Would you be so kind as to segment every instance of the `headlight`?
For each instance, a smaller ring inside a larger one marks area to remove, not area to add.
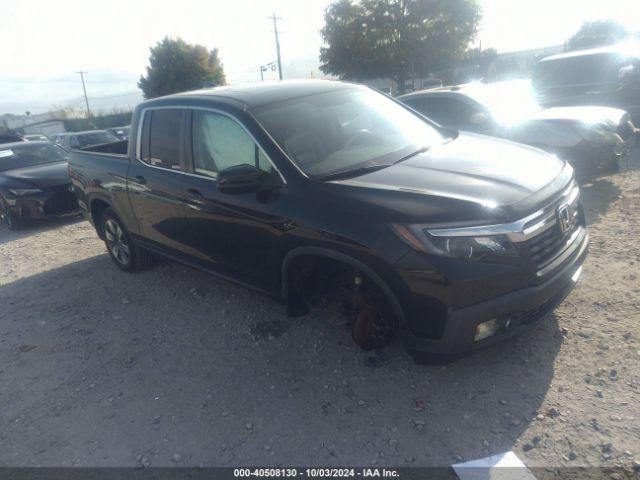
[[[427,229],[419,225],[407,225],[391,224],[392,230],[404,241],[417,250],[431,254],[453,258],[475,260],[482,258],[490,254],[498,254],[511,255],[516,254],[515,248],[506,235],[467,236],[444,237],[431,235]]]
[[[24,196],[36,194],[43,192],[39,189],[9,189],[9,192],[16,196]]]

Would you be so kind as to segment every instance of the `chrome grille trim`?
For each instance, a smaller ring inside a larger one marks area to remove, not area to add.
[[[458,237],[475,236],[506,235],[511,241],[516,243],[525,241],[541,233],[557,224],[556,211],[556,207],[560,204],[568,203],[575,210],[580,194],[580,190],[575,181],[572,181],[570,185],[564,190],[560,196],[555,198],[552,202],[543,208],[527,216],[513,222],[508,223],[483,226],[465,227],[427,230],[429,234],[436,237]]]

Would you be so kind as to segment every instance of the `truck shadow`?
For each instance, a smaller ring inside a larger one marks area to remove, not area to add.
[[[0,432],[0,443],[14,446],[0,455],[1,464],[69,465],[69,459],[82,452],[81,465],[136,465],[145,457],[153,465],[172,465],[176,452],[186,465],[448,465],[462,459],[478,458],[512,449],[530,423],[558,414],[538,411],[552,380],[555,359],[563,340],[554,316],[526,337],[475,354],[445,366],[421,366],[414,364],[397,341],[379,353],[365,353],[352,344],[347,329],[328,309],[319,310],[300,320],[287,319],[280,303],[192,269],[167,262],[134,276],[119,272],[104,254],[0,286],[0,316],[3,414],[5,427]]]

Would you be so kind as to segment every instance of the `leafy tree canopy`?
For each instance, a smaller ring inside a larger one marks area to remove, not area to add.
[[[146,76],[141,76],[138,85],[146,99],[199,88],[205,85],[225,85],[225,77],[222,63],[219,58],[217,48],[209,51],[203,45],[192,45],[179,38],[174,39],[166,37],[150,49],[150,58]]]
[[[440,70],[450,65],[453,60],[460,58],[474,38],[481,13],[476,0],[337,0],[326,9],[325,16],[325,25],[321,32],[326,45],[320,50],[321,70],[327,74],[333,74],[345,79],[362,80],[377,78],[390,78],[396,82],[400,92],[404,91],[405,81],[412,78],[426,77],[428,73]]]
[[[569,50],[577,50],[612,44],[619,42],[627,37],[628,33],[623,26],[612,20],[600,20],[602,21],[584,22],[579,30],[569,39],[568,44]]]

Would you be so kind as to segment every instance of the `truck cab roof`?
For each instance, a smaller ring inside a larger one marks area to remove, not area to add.
[[[193,99],[206,100],[216,100],[246,108],[252,108],[302,97],[355,87],[355,84],[323,80],[288,80],[234,86],[224,86],[185,92],[162,97],[150,100],[141,104],[146,107],[158,104],[171,103],[175,100]]]

